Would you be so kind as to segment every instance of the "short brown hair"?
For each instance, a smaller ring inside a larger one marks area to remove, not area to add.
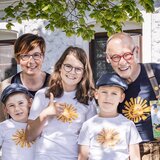
[[[20,54],[25,54],[30,51],[34,49],[35,47],[39,46],[41,51],[43,55],[44,56],[46,48],[46,46],[44,38],[40,36],[34,34],[28,33],[21,35],[16,41],[14,45],[14,53],[16,60]]]

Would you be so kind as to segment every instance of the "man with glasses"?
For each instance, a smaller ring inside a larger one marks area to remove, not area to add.
[[[153,137],[153,132],[151,118],[151,113],[150,100],[157,100],[155,95],[149,79],[147,73],[143,64],[138,63],[137,57],[139,50],[138,46],[135,46],[133,39],[129,35],[125,33],[118,33],[113,35],[109,38],[107,42],[106,53],[106,58],[107,62],[109,62],[116,73],[123,78],[128,82],[128,88],[125,93],[126,97],[124,101],[119,106],[119,112],[123,114],[126,117],[134,122],[140,134],[143,141],[140,145],[140,149],[142,160],[160,160],[160,142]],[[151,66],[159,85],[160,83],[160,65],[152,63]]]

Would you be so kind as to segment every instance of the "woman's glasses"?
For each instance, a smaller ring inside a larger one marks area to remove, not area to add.
[[[28,61],[30,58],[31,57],[35,60],[40,60],[42,56],[42,54],[38,52],[33,53],[32,55],[28,54],[21,54],[19,55],[20,59],[24,61]]]
[[[67,72],[71,72],[74,68],[75,73],[78,74],[82,74],[84,70],[84,68],[80,67],[73,67],[72,65],[68,64],[63,64],[63,69]]]

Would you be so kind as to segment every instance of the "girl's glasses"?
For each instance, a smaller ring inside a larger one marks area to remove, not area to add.
[[[78,74],[82,74],[84,70],[84,68],[80,67],[73,67],[72,65],[68,64],[63,64],[63,67],[66,72],[71,72],[74,68],[75,73]]]

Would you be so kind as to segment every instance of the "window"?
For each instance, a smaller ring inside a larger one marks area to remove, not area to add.
[[[17,66],[16,62],[14,58],[13,50],[14,40],[13,41],[5,40],[3,41],[2,39],[0,42],[0,81],[1,81],[17,73]]]

